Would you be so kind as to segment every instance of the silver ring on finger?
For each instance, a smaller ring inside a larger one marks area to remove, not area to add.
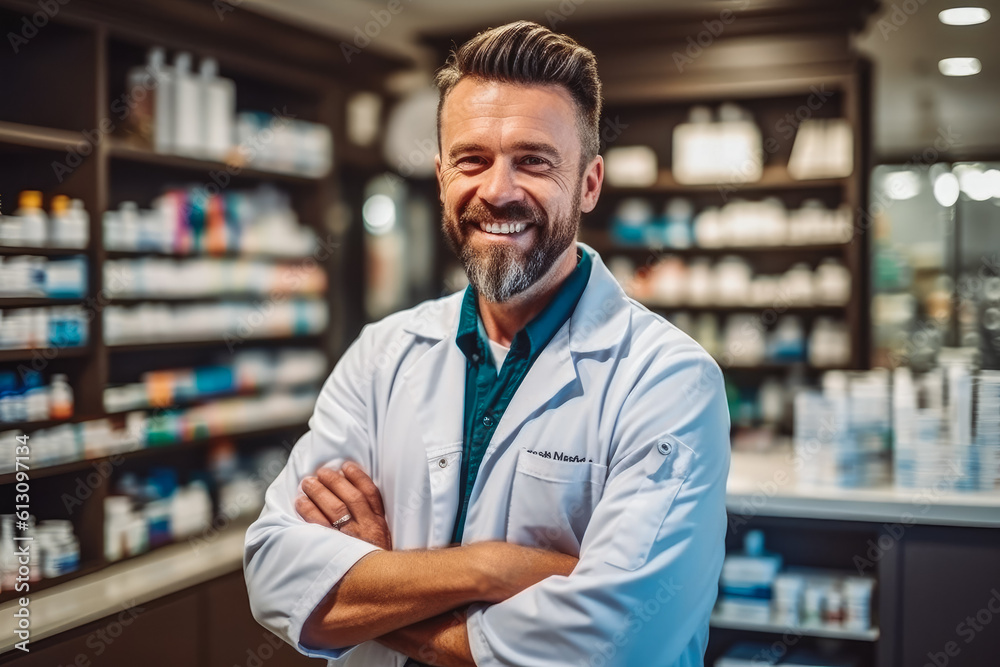
[[[336,521],[332,522],[331,527],[338,528],[352,519],[350,512],[344,516]]]

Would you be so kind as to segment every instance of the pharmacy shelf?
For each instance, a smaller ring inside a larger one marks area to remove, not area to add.
[[[75,473],[90,469],[104,461],[113,461],[116,465],[123,460],[129,460],[162,453],[171,453],[183,449],[202,447],[222,440],[236,438],[263,438],[279,435],[298,428],[306,428],[307,422],[298,421],[250,430],[216,434],[211,436],[184,441],[151,445],[131,450],[116,453],[30,469],[28,473],[31,480]],[[0,474],[0,485],[10,484],[16,481],[14,472]]]
[[[22,422],[0,422],[0,432],[12,430],[19,430],[27,433],[64,424],[72,423],[72,418],[63,420],[49,420]]]
[[[14,297],[0,296],[0,309],[12,308],[31,307],[63,306],[66,305],[83,305],[83,297],[73,298],[26,297]]]
[[[154,258],[181,259],[219,259],[228,258],[262,260],[272,261],[276,263],[294,263],[314,259],[314,255],[291,255],[271,254],[260,252],[249,253],[237,250],[229,250],[222,252],[177,253],[152,250],[109,250],[105,251],[106,259],[131,259]]]
[[[29,361],[37,359],[41,359],[49,361],[54,361],[64,358],[74,358],[87,356],[90,352],[90,348],[86,346],[78,347],[48,348],[14,349],[6,350],[0,349],[0,363],[16,361]]]
[[[231,168],[233,178],[279,181],[287,184],[312,185],[322,180],[322,177],[315,177],[281,171],[274,171],[256,168],[245,167],[221,161],[178,155],[159,153],[146,149],[129,146],[119,141],[110,141],[107,155],[113,160],[144,164],[199,173],[208,180],[210,172],[225,172]]]
[[[1000,528],[1000,490],[971,492],[943,491],[932,489],[904,489],[891,486],[846,489],[841,487],[799,484],[794,468],[797,459],[793,450],[786,449],[769,453],[733,452],[727,487],[727,508],[732,514],[745,515],[889,523]]]
[[[800,369],[812,373],[819,373],[837,370],[847,370],[842,367],[826,366],[816,366],[805,361],[790,361],[786,362],[772,361],[764,361],[757,364],[726,364],[724,359],[715,358],[723,372],[763,374],[772,373],[784,373],[793,369]]]
[[[581,231],[581,240],[595,249],[603,256],[626,255],[645,259],[651,257],[664,257],[672,255],[687,257],[730,255],[789,254],[794,256],[805,255],[831,255],[843,252],[851,247],[851,243],[769,245],[677,248],[647,244],[622,244],[614,241],[608,232]]]
[[[0,121],[0,144],[10,144],[27,147],[58,151],[65,153],[68,146],[76,146],[80,141],[81,137],[79,133],[23,124]]]
[[[24,255],[29,256],[56,257],[79,255],[87,255],[89,251],[87,248],[55,248],[41,247],[19,246],[0,246],[0,256],[20,256]]]
[[[65,576],[73,579],[72,585],[52,586],[36,594],[33,583],[31,598],[31,640],[35,642],[119,612],[125,608],[143,604],[238,570],[242,561],[246,525],[241,524],[212,535],[158,548],[141,556],[101,567],[99,571],[84,574],[80,571]],[[0,605],[0,653],[13,651],[18,640],[15,632],[17,620],[14,615],[18,602],[13,600]]]
[[[878,628],[870,628],[866,630],[860,630],[831,626],[789,625],[784,625],[772,623],[761,623],[726,617],[713,612],[710,621],[710,625],[715,628],[777,634],[788,634],[798,636],[805,636],[871,642],[878,641],[880,633]]]
[[[108,415],[124,414],[129,412],[192,407],[224,399],[256,397],[261,397],[276,392],[293,392],[313,389],[319,395],[325,377],[315,381],[287,384],[276,383],[254,388],[239,389],[231,392],[222,392],[200,396],[187,398],[183,400],[176,400],[167,406],[146,405],[130,407],[124,409],[114,410],[105,409]]]
[[[320,344],[321,340],[321,334],[306,334],[289,336],[236,338],[229,340],[222,337],[206,340],[170,341],[143,343],[107,344],[107,349],[114,353],[126,353],[156,351],[190,348],[206,348],[218,346],[223,347],[233,343],[240,347],[254,345],[276,345],[294,343]]]
[[[277,297],[291,299],[320,299],[324,295],[319,293],[265,293],[243,292],[221,292],[211,294],[192,296],[151,295],[135,296],[109,299],[109,303],[113,305],[124,305],[131,306],[152,303],[162,303],[177,304],[200,303],[224,301],[247,301],[268,300]]]
[[[727,196],[753,192],[768,192],[793,190],[843,189],[851,182],[851,178],[840,178],[799,180],[791,177],[784,165],[770,165],[763,168],[760,180],[747,183],[691,184],[678,183],[670,170],[660,170],[655,183],[647,186],[626,187],[607,184],[603,187],[602,192],[609,195],[646,195],[653,193],[687,194],[692,193],[716,193]]]
[[[832,306],[828,305],[806,306],[786,306],[782,305],[760,306],[743,304],[719,305],[666,305],[647,300],[639,300],[645,307],[653,311],[674,313],[679,312],[706,313],[776,313],[780,315],[842,315],[847,305]]]

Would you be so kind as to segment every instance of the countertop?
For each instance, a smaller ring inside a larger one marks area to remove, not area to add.
[[[33,642],[114,614],[133,604],[141,604],[235,571],[241,567],[246,526],[228,529],[215,535],[161,548],[147,554],[114,564],[97,572],[36,593],[29,593],[30,629]],[[15,634],[16,620],[13,614],[19,604],[16,599],[0,605],[0,653],[11,651],[19,640]]]
[[[768,516],[951,526],[1000,527],[1000,490],[972,492],[933,489],[902,489],[891,486],[868,488],[855,488],[804,486],[797,481],[794,466],[794,456],[790,450],[766,454],[733,452],[727,488],[727,508],[734,514]]]

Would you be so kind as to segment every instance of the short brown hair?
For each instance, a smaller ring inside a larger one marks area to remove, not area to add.
[[[437,127],[440,146],[442,108],[448,94],[460,80],[466,77],[508,83],[541,85],[554,84],[563,86],[570,94],[577,106],[577,116],[582,148],[581,172],[599,152],[599,128],[602,103],[601,86],[594,54],[571,38],[533,22],[518,21],[481,32],[450,54],[445,64],[437,73],[435,81],[440,93],[437,115]]]

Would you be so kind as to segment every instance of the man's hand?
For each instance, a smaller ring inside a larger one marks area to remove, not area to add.
[[[316,475],[304,478],[302,484],[304,494],[295,501],[295,508],[302,518],[308,522],[331,527],[335,527],[343,533],[367,542],[387,551],[392,549],[391,535],[385,518],[385,511],[380,492],[372,480],[356,463],[348,462],[339,470],[320,468]],[[349,515],[350,519],[343,523],[337,523]]]

